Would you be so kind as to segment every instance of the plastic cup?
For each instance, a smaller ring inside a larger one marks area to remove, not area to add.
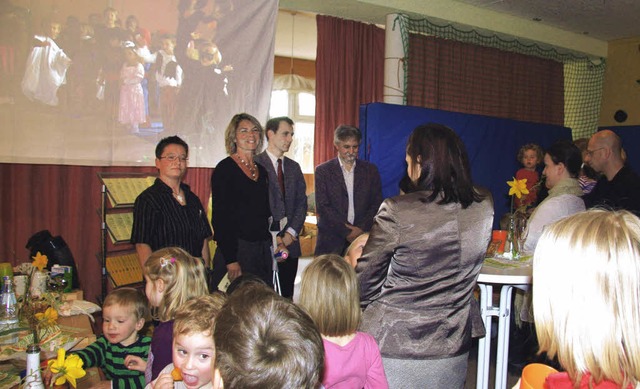
[[[505,230],[493,230],[492,233],[492,242],[500,242],[497,249],[497,253],[501,254],[504,253],[505,241],[506,243],[507,235],[507,231]]]
[[[545,389],[545,383],[547,376],[558,372],[557,370],[547,365],[542,364],[538,363],[533,363],[525,366],[522,373],[521,380],[521,389]]]

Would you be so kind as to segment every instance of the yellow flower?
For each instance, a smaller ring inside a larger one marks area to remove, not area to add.
[[[47,256],[42,254],[38,251],[36,255],[32,257],[34,261],[32,262],[33,267],[37,268],[41,271],[47,266],[48,260]]]
[[[508,186],[509,184],[510,189],[508,194],[511,196],[515,194],[516,197],[520,199],[524,193],[524,195],[530,194],[529,193],[529,191],[526,186],[527,181],[526,177],[525,179],[518,180],[514,178],[513,177],[513,181],[507,181]]]
[[[54,308],[50,307],[49,306],[44,313],[36,313],[35,316],[37,320],[43,324],[48,325],[52,325],[56,323],[58,318],[58,313]]]
[[[49,360],[48,365],[51,371],[56,376],[55,385],[62,385],[68,381],[75,389],[76,386],[76,380],[85,376],[86,373],[82,367],[83,366],[83,362],[78,355],[72,354],[65,358],[65,349],[59,348],[57,354],[57,359]]]

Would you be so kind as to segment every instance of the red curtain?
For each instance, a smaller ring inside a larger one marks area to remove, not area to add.
[[[0,261],[7,261],[15,264],[30,261],[29,252],[25,247],[27,241],[32,234],[47,228],[54,236],[61,235],[73,254],[78,270],[80,285],[84,292],[87,300],[96,301],[101,292],[101,262],[100,258],[101,244],[101,219],[100,215],[101,199],[101,184],[96,174],[104,172],[117,172],[156,173],[155,167],[97,167],[53,165],[13,164],[0,164],[0,239]],[[190,168],[185,181],[198,196],[206,208],[209,196],[211,168]]]
[[[411,34],[410,38],[407,89],[407,104],[411,105],[466,113],[479,114],[525,121],[559,125],[563,125],[564,117],[564,87],[563,64],[555,61],[486,47],[428,36]]]
[[[385,31],[373,25],[326,16],[317,15],[317,31],[318,37],[316,67],[316,104],[314,161],[317,165],[334,157],[333,134],[336,127],[341,124],[358,125],[359,109],[360,104],[383,101],[384,41]]]

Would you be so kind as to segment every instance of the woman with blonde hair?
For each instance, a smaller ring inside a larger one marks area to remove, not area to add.
[[[268,176],[266,170],[254,161],[254,157],[262,148],[264,133],[263,127],[255,117],[246,113],[241,113],[233,116],[225,132],[225,146],[229,156],[218,163],[211,177],[212,203],[212,224],[217,248],[214,256],[213,285],[217,286],[227,272],[230,282],[244,273],[250,273],[258,276],[269,285],[273,285],[271,238],[268,219],[271,215],[268,188]]]
[[[541,352],[546,352],[552,358],[556,355],[565,372],[550,375],[547,379],[548,389],[579,388],[634,388],[640,383],[640,219],[627,211],[608,211],[595,209],[570,216],[547,227],[538,242],[533,261],[533,304],[536,328]]]

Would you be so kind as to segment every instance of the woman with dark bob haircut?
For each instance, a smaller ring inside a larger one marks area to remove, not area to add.
[[[467,153],[461,140],[451,128],[438,124],[426,124],[416,128],[409,137],[406,152],[407,172],[411,182],[406,186],[407,194],[386,199],[376,215],[369,239],[359,260],[356,269],[361,286],[361,304],[364,308],[361,330],[370,333],[378,342],[390,387],[407,388],[462,388],[466,377],[468,354],[471,346],[472,320],[480,320],[478,305],[472,294],[490,237],[493,219],[493,203],[490,193],[473,185]]]
[[[581,150],[569,140],[561,140],[556,142],[545,152],[543,161],[545,166],[543,173],[545,185],[549,190],[548,195],[536,208],[530,217],[525,234],[524,252],[533,252],[545,226],[571,215],[585,210],[584,202],[581,197],[583,193],[578,180],[582,159]]]

